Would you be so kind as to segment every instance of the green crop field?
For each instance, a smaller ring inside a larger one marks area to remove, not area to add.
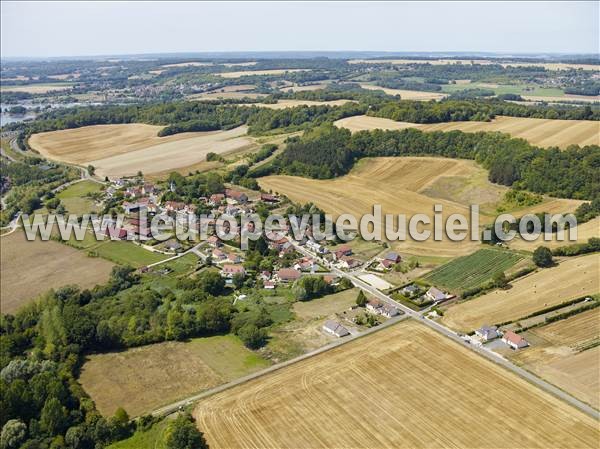
[[[167,258],[165,255],[149,251],[130,242],[122,241],[112,241],[108,240],[101,243],[97,246],[89,249],[94,251],[99,256],[119,264],[127,264],[137,268],[161,261]]]
[[[86,196],[86,195],[102,191],[102,185],[91,181],[82,181],[77,183],[73,184],[57,194],[57,196],[61,201],[64,206],[69,213],[80,215],[85,213],[96,212],[98,211],[93,200]]]
[[[490,249],[481,249],[470,255],[458,258],[437,268],[425,276],[424,280],[438,287],[443,287],[455,292],[462,291],[480,286],[491,280],[496,273],[506,271],[524,258],[521,254],[504,250],[488,248]]]

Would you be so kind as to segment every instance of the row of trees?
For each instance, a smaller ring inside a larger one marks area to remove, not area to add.
[[[581,120],[600,120],[600,109],[589,106],[580,107],[538,106],[523,105],[497,99],[467,99],[463,100],[447,99],[437,102],[433,101],[429,102],[411,101],[407,100],[385,103],[379,106],[374,106],[368,110],[368,115],[387,118],[397,121],[406,121],[414,123],[435,123],[455,121],[488,121],[499,115],[515,117],[522,117],[552,119]]]

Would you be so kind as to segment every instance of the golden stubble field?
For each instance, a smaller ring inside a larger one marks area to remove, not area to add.
[[[439,100],[444,98],[448,95],[444,93],[419,91],[399,89],[388,88],[382,87],[376,85],[368,84],[363,84],[359,85],[364,89],[371,90],[379,90],[389,95],[394,96],[399,94],[402,100],[413,100],[420,101]]]
[[[580,351],[584,346],[600,339],[600,309],[596,308],[554,323],[527,331],[525,336],[533,345],[525,351],[518,351],[511,357],[514,361],[580,399],[596,408],[600,408],[600,346]]]
[[[253,70],[227,72],[217,73],[214,74],[226,78],[239,78],[245,76],[254,76],[277,75],[281,75],[286,73],[290,73],[306,71],[310,71],[310,69],[272,69],[270,70]]]
[[[142,124],[120,124],[118,125],[100,125],[36,134],[29,139],[29,145],[47,158],[82,165],[95,165],[98,176],[115,176],[134,175],[140,170],[145,174],[158,173],[192,166],[206,160],[206,155],[210,152],[225,154],[252,148],[255,141],[246,135],[248,127],[244,126],[225,131],[181,133],[160,138],[156,135],[162,127]]]
[[[495,206],[502,198],[506,188],[491,184],[487,179],[487,172],[473,161],[426,157],[387,157],[361,160],[348,175],[330,180],[319,180],[289,176],[270,176],[257,179],[263,189],[285,194],[294,202],[305,203],[311,202],[336,218],[341,214],[349,213],[358,218],[372,212],[373,204],[381,204],[383,214],[407,214],[407,219],[416,214],[425,213],[433,216],[433,204],[442,204],[443,216],[447,217],[454,212],[470,217],[469,204],[480,204],[482,225],[493,220]],[[453,257],[468,254],[476,250],[479,243],[466,239],[461,242],[454,242],[444,237],[442,241],[427,240],[421,243],[407,238],[404,242],[391,242],[395,249],[411,254]],[[572,200],[554,200],[546,200],[540,207],[560,208],[562,212],[573,211],[580,202]],[[426,229],[432,229],[432,225],[425,225]]]
[[[38,84],[34,84],[13,86],[1,86],[0,89],[1,92],[21,92],[35,94],[42,94],[50,92],[66,91],[72,88],[74,84],[66,83],[42,83]]]
[[[545,147],[556,146],[564,149],[568,146],[574,144],[582,146],[587,145],[600,145],[600,122],[581,120],[562,120],[510,117],[500,116],[490,122],[467,121],[463,122],[452,122],[432,124],[417,124],[405,122],[398,122],[384,118],[365,116],[354,116],[335,121],[336,126],[346,128],[353,132],[372,129],[397,130],[408,128],[415,128],[424,131],[450,131],[457,130],[465,132],[500,132],[507,133],[514,137],[522,138],[537,146]]]
[[[104,283],[108,280],[113,264],[103,259],[87,257],[84,253],[68,246],[54,241],[27,241],[22,231],[18,229],[12,234],[0,237],[0,286],[0,301],[2,313],[13,313],[22,305],[34,299],[39,295],[52,288],[58,288],[68,284],[76,284],[83,288],[90,288],[98,284]]]
[[[541,309],[562,303],[572,299],[600,292],[600,254],[591,254],[585,256],[569,258],[565,258],[555,267],[543,269],[517,280],[512,283],[512,287],[506,290],[497,290],[473,299],[451,306],[446,310],[442,319],[442,323],[455,330],[469,332],[485,324],[492,324],[505,322],[521,318]]]
[[[409,320],[215,395],[200,402],[194,411],[194,415],[211,448],[273,448],[277,447],[310,448],[543,448],[596,448],[600,434],[595,420],[419,323]]]

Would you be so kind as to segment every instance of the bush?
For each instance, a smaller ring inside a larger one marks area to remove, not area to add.
[[[207,449],[208,445],[204,439],[203,435],[197,428],[191,415],[187,414],[182,414],[172,421],[169,425],[165,433],[165,444],[168,449]]]
[[[533,262],[539,267],[543,268],[552,266],[553,262],[552,253],[549,248],[541,246],[536,249],[533,254]]]

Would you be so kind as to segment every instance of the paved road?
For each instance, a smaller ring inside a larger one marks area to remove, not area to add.
[[[263,370],[237,379],[233,381],[202,392],[184,399],[162,407],[155,410],[151,413],[154,416],[165,416],[177,412],[184,407],[186,407],[197,401],[242,384],[314,356],[336,348],[351,341],[358,339],[379,331],[399,322],[407,318],[407,315],[399,315],[376,327],[367,330],[359,334],[343,337],[315,350],[284,362],[273,365]]]
[[[480,355],[520,376],[535,385],[553,395],[565,401],[585,413],[597,419],[600,419],[600,412],[592,407],[560,389],[538,377],[532,373],[517,366],[508,360],[496,353],[483,347],[476,346],[467,342],[455,332],[437,322],[428,319],[420,312],[415,311],[394,300],[377,289],[356,277],[354,274],[345,272],[333,266],[329,268],[339,276],[347,278],[357,287],[360,288],[372,296],[397,308],[403,311],[406,315],[418,320],[432,329],[455,341],[459,344],[467,347]],[[323,259],[298,245],[294,244],[295,248],[301,253],[318,259],[323,263],[327,263]]]

